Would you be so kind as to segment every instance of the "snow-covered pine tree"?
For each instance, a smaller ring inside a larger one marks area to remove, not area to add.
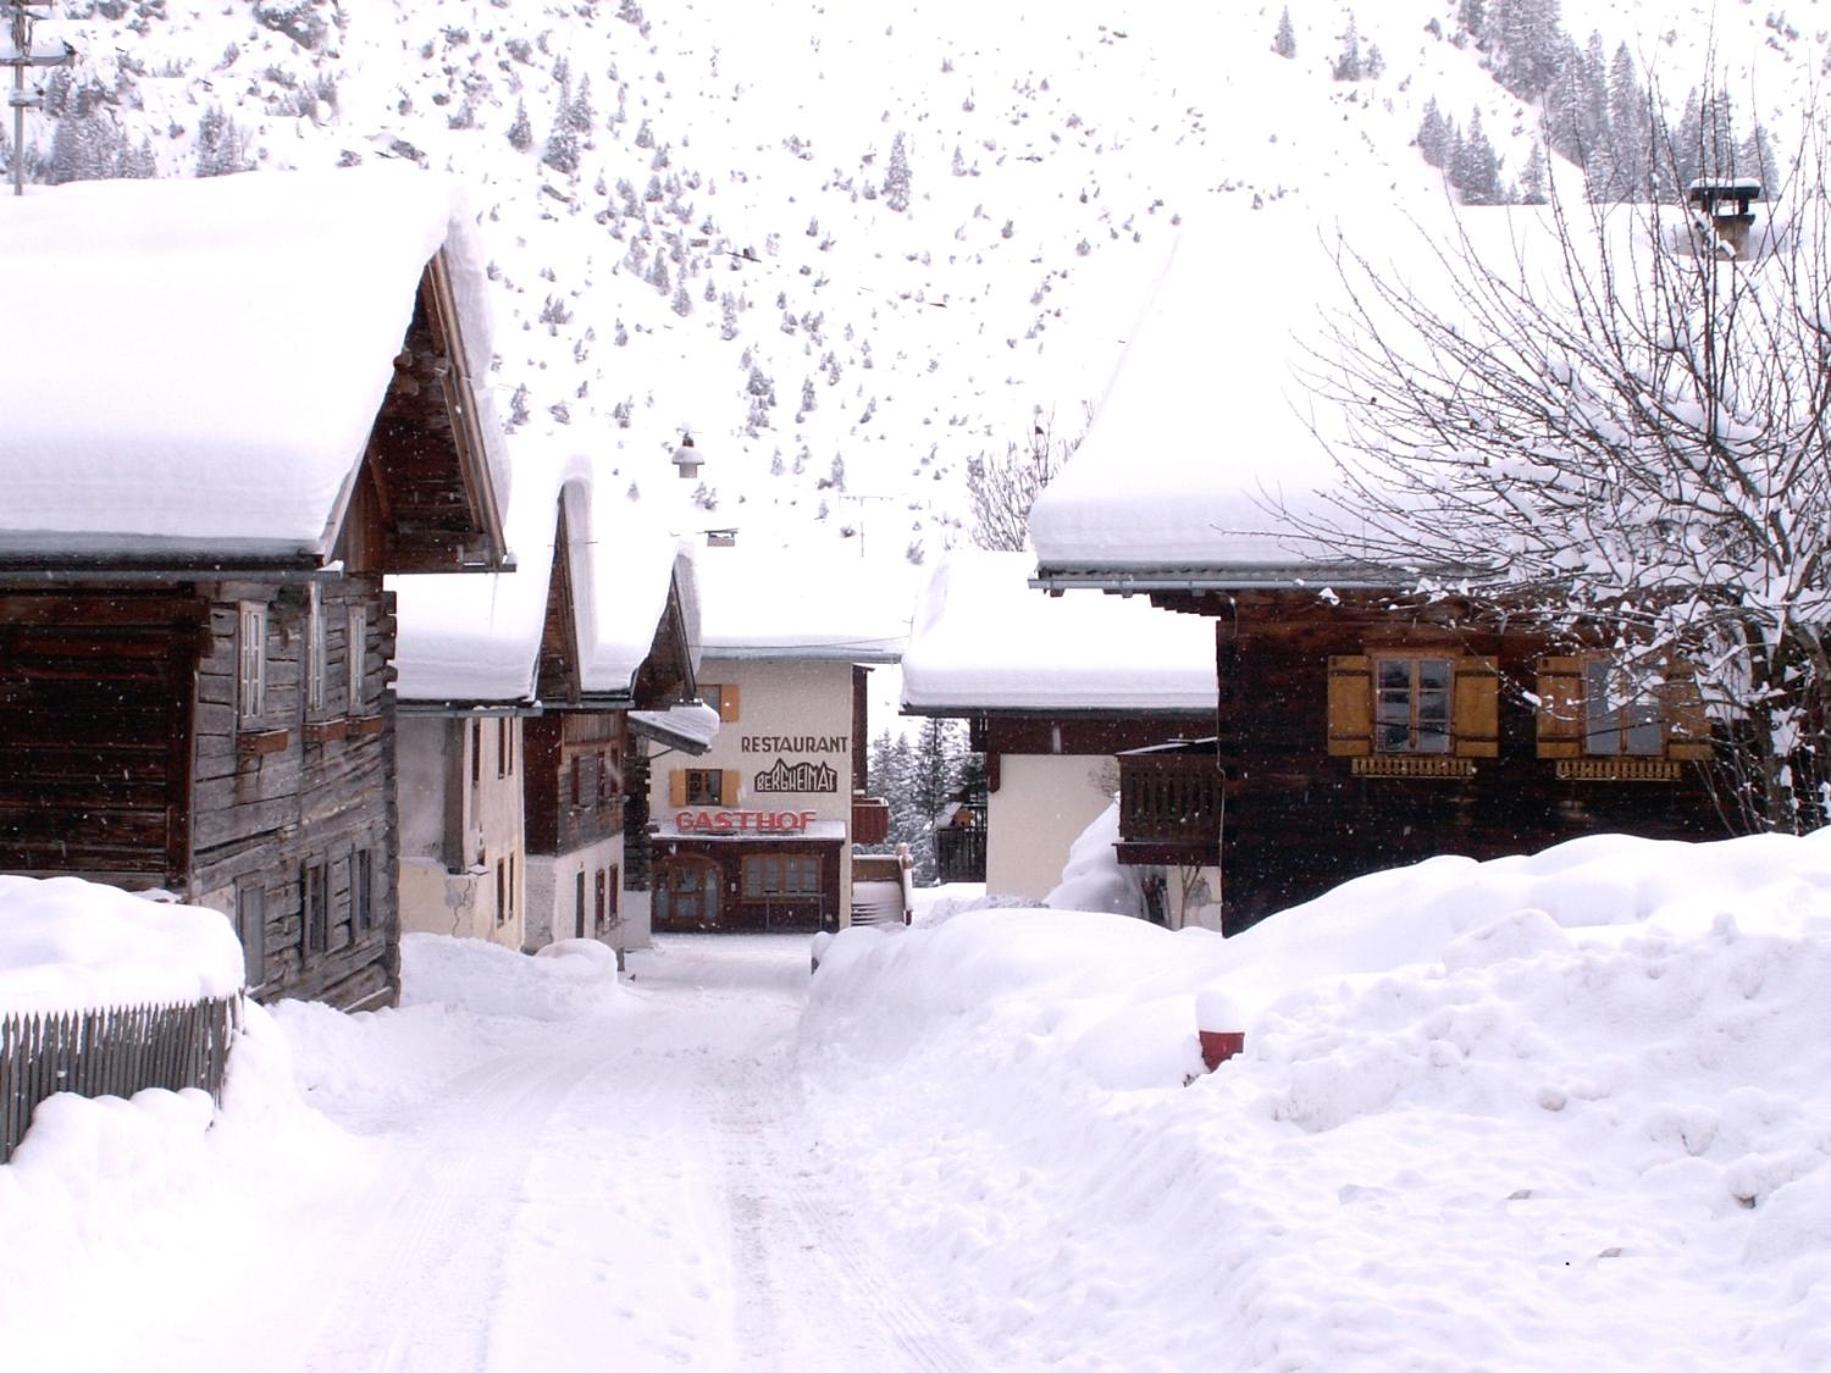
[[[1294,58],[1296,51],[1294,31],[1287,5],[1281,13],[1272,44],[1272,50],[1276,55],[1288,59]]]
[[[507,139],[517,151],[525,152],[531,150],[533,138],[531,125],[524,102],[518,102],[516,114],[507,131]]]
[[[1530,207],[1548,204],[1547,183],[1547,166],[1542,144],[1534,142],[1519,181],[1519,202]]]
[[[1442,169],[1446,164],[1453,149],[1454,129],[1442,114],[1433,96],[1427,102],[1416,140],[1422,157],[1429,166]]]
[[[235,174],[253,169],[248,155],[249,139],[220,105],[207,107],[200,117],[197,140],[197,159],[195,173],[199,178]]]
[[[1479,108],[1472,112],[1469,127],[1458,143],[1450,177],[1452,185],[1461,192],[1464,203],[1474,205],[1487,205],[1501,203],[1500,161],[1483,130]]]
[[[1350,12],[1346,31],[1343,36],[1341,51],[1332,67],[1333,78],[1339,82],[1357,82],[1363,79],[1365,74],[1357,25],[1354,15]]]
[[[883,193],[886,204],[892,210],[900,213],[908,211],[911,201],[911,174],[906,149],[905,135],[900,130],[894,137],[888,166],[883,186]]]

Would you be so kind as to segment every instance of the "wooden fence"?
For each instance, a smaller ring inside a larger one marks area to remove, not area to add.
[[[220,1101],[233,1036],[241,1024],[240,997],[187,1004],[101,1009],[45,1015],[0,1016],[0,1165],[7,1163],[26,1131],[38,1102],[65,1090],[89,1097],[113,1095],[125,1098],[144,1088],[200,1088]]]

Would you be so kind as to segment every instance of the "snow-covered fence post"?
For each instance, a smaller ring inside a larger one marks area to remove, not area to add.
[[[1205,1069],[1210,1072],[1245,1049],[1244,1018],[1234,1000],[1222,991],[1210,989],[1197,993],[1196,1016],[1199,1045]]]

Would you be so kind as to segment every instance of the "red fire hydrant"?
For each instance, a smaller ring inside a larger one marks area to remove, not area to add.
[[[1196,1005],[1199,1045],[1205,1069],[1211,1073],[1224,1062],[1243,1051],[1245,1039],[1243,1016],[1230,996],[1221,990],[1209,989],[1198,994]]]

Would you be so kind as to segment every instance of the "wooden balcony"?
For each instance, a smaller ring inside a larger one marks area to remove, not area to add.
[[[855,845],[877,845],[887,841],[890,828],[890,808],[884,799],[864,796],[854,796],[851,809],[851,838]]]
[[[1218,768],[1213,739],[1120,753],[1120,862],[1132,864],[1216,863],[1218,858],[1222,810],[1222,778]]]

